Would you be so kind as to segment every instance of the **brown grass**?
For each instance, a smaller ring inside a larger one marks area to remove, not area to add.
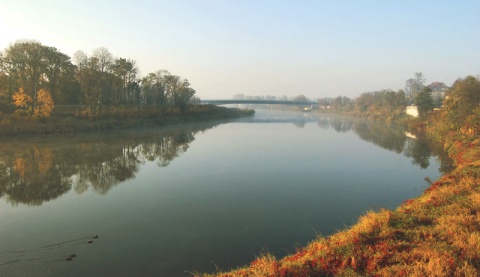
[[[329,237],[320,237],[295,253],[279,260],[271,255],[262,255],[248,266],[228,272],[221,272],[199,276],[365,276],[480,276],[480,156],[479,139],[465,143],[457,141],[446,146],[457,165],[456,169],[430,185],[420,197],[406,201],[394,211],[384,210],[377,212],[369,212],[360,218],[356,224],[347,230],[339,232]]]

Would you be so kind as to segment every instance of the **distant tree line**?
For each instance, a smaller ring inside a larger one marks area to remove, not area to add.
[[[425,85],[425,79],[422,73],[415,73],[414,77],[406,81],[405,90],[401,89],[397,91],[385,90],[364,93],[354,99],[346,97],[326,98],[318,99],[319,106],[334,111],[364,116],[389,122],[402,120],[405,116],[405,108],[409,105],[415,105],[419,113],[419,119],[409,123],[425,129],[430,133],[434,134],[440,139],[449,138],[453,141],[457,140],[469,140],[480,136],[480,78],[472,76],[457,79],[450,88],[439,82],[434,82],[429,85]]]
[[[320,110],[358,115],[375,119],[381,119],[387,122],[395,121],[406,116],[405,110],[408,105],[416,105],[421,118],[425,118],[435,108],[442,106],[444,98],[450,88],[443,83],[439,82],[433,82],[429,85],[425,85],[426,79],[422,73],[418,71],[413,77],[405,81],[405,88],[395,91],[388,89],[363,93],[359,96],[355,98],[350,98],[345,96],[329,97],[320,98],[315,100],[308,99],[305,95],[301,94],[294,97],[266,95],[268,96],[250,96],[243,94],[238,94],[233,96],[234,99],[265,100],[275,100],[306,101],[316,101]]]
[[[333,98],[321,98],[317,100],[321,109],[364,116],[376,119],[382,119],[388,122],[397,120],[405,116],[405,110],[408,105],[413,105],[417,106],[420,117],[425,118],[435,108],[439,108],[442,104],[447,91],[451,88],[440,82],[434,82],[426,87],[425,83],[426,79],[421,72],[415,73],[413,78],[406,80],[405,85],[405,89],[400,89],[397,91],[387,89],[376,91],[363,93],[359,96],[352,99],[344,96],[340,96]]]
[[[72,58],[53,47],[43,45],[39,42],[26,40],[16,42],[0,53],[0,113],[9,114],[15,113],[19,115],[43,118],[48,117],[55,105],[81,105],[90,117],[95,117],[100,114],[105,106],[153,105],[161,107],[174,107],[183,111],[193,98],[194,100],[195,91],[187,80],[163,70],[147,74],[143,79],[138,76],[138,68],[134,60],[126,58],[116,58],[104,47],[95,49],[90,56],[81,51],[77,51]]]

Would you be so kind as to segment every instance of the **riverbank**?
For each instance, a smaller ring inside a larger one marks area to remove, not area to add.
[[[428,180],[431,184],[421,196],[406,201],[395,210],[382,210],[378,212],[369,212],[360,218],[354,226],[328,237],[319,237],[304,247],[297,249],[296,253],[279,259],[268,253],[260,256],[245,267],[228,272],[200,275],[205,276],[480,276],[480,140],[470,133],[444,138],[444,148],[455,163],[455,168],[435,182]]]
[[[88,113],[83,110],[68,108],[57,108],[49,119],[36,119],[15,114],[9,115],[2,115],[0,118],[0,136],[62,133],[81,132],[88,132],[106,130],[131,128],[145,126],[158,126],[187,123],[221,119],[230,119],[253,115],[255,110],[250,110],[220,107],[213,105],[193,105],[187,107],[183,112],[178,109],[168,108],[163,109],[156,107],[149,108],[145,107],[140,108],[136,107],[116,107],[109,110],[105,110],[93,117]]]

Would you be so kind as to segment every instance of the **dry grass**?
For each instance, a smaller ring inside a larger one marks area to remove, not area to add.
[[[279,260],[270,255],[264,255],[258,258],[248,266],[229,272],[220,272],[210,276],[388,276],[480,276],[480,162],[479,139],[467,144],[455,142],[448,148],[457,163],[457,169],[435,182],[419,197],[406,201],[394,211],[383,210],[379,212],[369,212],[359,219],[356,225],[347,230],[335,234],[327,238],[320,237],[294,254]]]

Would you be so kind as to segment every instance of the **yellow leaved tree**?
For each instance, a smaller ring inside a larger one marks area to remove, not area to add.
[[[36,104],[34,110],[34,115],[35,117],[46,118],[50,117],[51,112],[52,112],[54,107],[54,103],[50,93],[49,91],[42,89],[40,89],[37,93],[37,99]]]
[[[12,97],[14,101],[13,104],[18,107],[26,110],[30,109],[31,105],[33,101],[31,97],[29,95],[25,94],[22,88],[19,88],[19,91],[14,93]]]
[[[14,93],[12,97],[14,101],[13,104],[17,107],[21,109],[25,113],[31,115],[32,113],[32,105],[33,107],[33,116],[36,118],[48,118],[53,110],[54,106],[54,102],[49,91],[41,89],[36,93],[36,100],[34,104],[32,99],[29,95],[25,94],[22,88],[19,88],[19,91]]]

